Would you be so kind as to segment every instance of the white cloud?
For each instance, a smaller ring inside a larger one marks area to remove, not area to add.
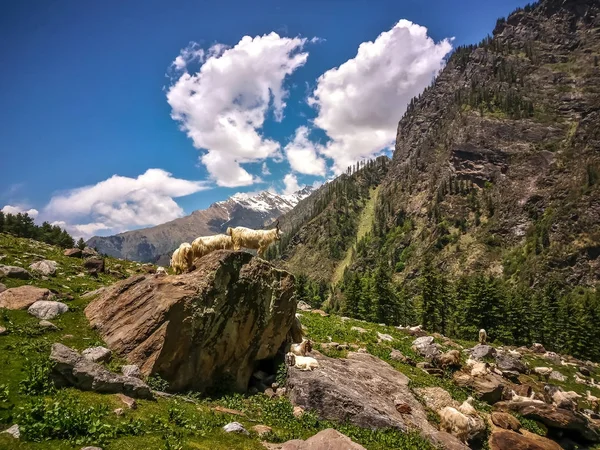
[[[398,121],[404,113],[411,98],[422,92],[444,65],[444,57],[452,50],[451,40],[447,39],[436,43],[428,36],[426,28],[406,20],[401,20],[390,30],[382,33],[372,42],[364,42],[359,46],[357,55],[340,66],[327,71],[318,78],[317,85],[308,103],[317,108],[318,114],[314,122],[316,126],[324,130],[331,140],[321,153],[334,161],[334,172],[339,173],[345,171],[347,166],[361,159],[371,157],[393,145]]]
[[[298,181],[296,176],[290,173],[291,174],[286,174],[283,180],[284,184],[284,187],[283,194],[286,195],[292,194],[296,192],[301,189],[302,189],[303,186],[299,185]]]
[[[31,208],[28,209],[27,207],[20,205],[6,205],[1,209],[2,213],[15,215],[21,213],[27,213],[30,217],[35,219],[38,216],[39,212],[38,210]]]
[[[270,175],[271,173],[268,167],[266,162],[263,162],[262,167],[262,174],[266,176],[266,175]]]
[[[264,136],[260,132],[268,112],[272,110],[276,120],[282,120],[287,92],[283,85],[286,76],[305,64],[309,53],[300,51],[306,42],[305,38],[284,38],[273,32],[267,35],[253,37],[245,36],[232,49],[217,43],[205,53],[206,59],[196,74],[183,73],[175,83],[168,88],[167,99],[172,109],[172,118],[180,122],[182,128],[192,140],[195,147],[207,151],[200,157],[202,162],[218,185],[229,187],[250,185],[260,180],[243,168],[241,164],[280,157],[280,144]]]
[[[317,175],[324,176],[326,173],[326,161],[317,155],[325,149],[318,144],[311,142],[308,138],[309,131],[307,127],[303,126],[296,129],[295,139],[286,145],[285,152],[292,170],[296,171],[303,174]]]
[[[64,223],[66,228],[72,232],[88,237],[100,230],[122,231],[135,227],[156,225],[183,216],[184,210],[172,199],[195,193],[208,188],[205,182],[174,178],[170,173],[160,169],[148,169],[145,173],[134,178],[115,175],[96,184],[75,189],[52,197],[44,211],[44,215]]]
[[[198,43],[194,42],[190,42],[187,47],[181,50],[180,53],[173,62],[172,65],[173,68],[178,71],[182,71],[186,70],[188,64],[194,61],[198,61],[202,63],[204,60],[205,53]]]

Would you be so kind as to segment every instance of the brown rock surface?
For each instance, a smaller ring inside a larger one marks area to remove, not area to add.
[[[491,419],[494,424],[495,425],[501,428],[509,430],[517,431],[521,428],[519,420],[510,414],[501,412],[493,412],[491,415]]]
[[[279,448],[282,450],[366,450],[363,446],[353,442],[351,439],[335,430],[330,428],[331,429],[326,429],[316,434],[305,441],[299,440],[293,440],[285,443]]]
[[[478,376],[474,377],[469,374],[462,372],[455,372],[453,376],[454,382],[461,387],[470,388],[474,390],[477,397],[481,400],[492,404],[500,400],[505,387],[508,383],[508,381],[497,375],[492,373],[482,376]]]
[[[270,264],[247,253],[221,250],[197,260],[198,269],[193,272],[175,276],[157,277],[150,275],[138,275],[122,281],[104,291],[88,305],[84,313],[112,350],[127,358],[130,363],[138,365],[144,375],[156,373],[169,382],[172,390],[194,389],[201,391],[225,380],[231,380],[231,388],[245,392],[257,361],[274,357],[291,329],[295,319],[294,278],[289,273],[276,269]]]
[[[524,435],[508,430],[495,430],[491,435],[489,441],[490,450],[560,450],[563,448],[556,443],[548,439],[529,433],[529,435]]]
[[[302,371],[293,367],[288,368],[287,389],[288,395],[293,404],[303,408],[315,410],[320,417],[331,420],[346,421],[365,428],[395,428],[403,431],[416,430],[433,443],[452,449],[463,449],[467,448],[454,437],[439,431],[428,422],[425,409],[408,388],[409,379],[385,362],[367,353],[349,353],[347,358],[327,358],[314,350],[311,355],[319,361],[319,368],[312,371]],[[405,414],[397,410],[396,405],[402,405],[401,411],[411,411]]]
[[[34,303],[41,300],[48,300],[52,295],[48,289],[47,289],[27,285],[8,289],[0,293],[0,308],[4,308],[13,310],[26,309]]]

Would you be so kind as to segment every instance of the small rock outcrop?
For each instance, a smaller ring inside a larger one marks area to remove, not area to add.
[[[138,275],[122,281],[101,292],[85,309],[86,316],[112,350],[138,366],[144,375],[157,374],[170,383],[170,389],[175,391],[190,389],[203,391],[219,383],[229,382],[231,390],[245,391],[259,361],[274,358],[294,326],[296,303],[294,296],[294,277],[287,272],[275,268],[270,264],[247,253],[222,250],[211,253],[198,260],[198,268],[193,272],[175,276],[157,277],[150,275]]]
[[[419,430],[424,437],[433,443],[448,448],[467,449],[460,441],[446,433],[439,431],[428,422],[426,413],[422,405],[414,396],[408,386],[409,379],[385,362],[367,353],[349,353],[346,359],[325,357],[314,350],[310,355],[318,360],[319,368],[312,371],[303,371],[294,367],[289,367],[286,387],[288,396],[294,405],[313,410],[323,419],[346,421],[365,428],[393,428],[401,430]]]
[[[20,437],[20,430],[18,425],[16,424],[1,432],[4,433],[8,434],[11,436],[16,439],[19,439]]]
[[[249,435],[249,432],[245,429],[243,425],[238,422],[233,422],[226,424],[223,428],[224,431],[228,433],[233,433],[244,434]]]
[[[48,289],[26,285],[14,288],[10,288],[0,293],[0,308],[4,308],[14,310],[26,309],[36,302],[50,299],[52,295]]]
[[[41,300],[32,304],[28,309],[28,313],[39,319],[44,320],[50,320],[68,311],[68,306],[62,302]]]
[[[492,412],[491,416],[491,420],[493,424],[501,428],[509,430],[517,431],[521,428],[520,423],[517,418],[510,414],[501,412]]]
[[[497,353],[495,356],[496,363],[499,370],[504,371],[523,373],[527,373],[528,370],[526,365],[518,359],[504,353]]]
[[[458,386],[473,389],[475,392],[475,396],[481,400],[492,404],[501,400],[504,389],[508,382],[498,375],[491,373],[481,376],[476,376],[474,377],[469,374],[462,372],[454,372],[453,379]]]
[[[73,386],[81,390],[105,393],[123,393],[131,397],[149,399],[154,398],[150,389],[144,382],[136,378],[124,376],[112,373],[99,364],[89,361],[74,350],[60,343],[52,344],[50,359],[55,363],[52,370],[52,376],[55,383],[59,386]]]
[[[0,279],[5,277],[8,278],[22,279],[26,280],[31,278],[31,274],[26,270],[21,267],[16,266],[12,266],[0,265]]]
[[[441,353],[438,347],[434,342],[434,337],[430,336],[424,336],[418,338],[413,341],[412,345],[412,349],[419,354],[425,358],[432,359],[437,356]]]
[[[82,356],[86,359],[90,361],[98,363],[101,362],[107,362],[111,359],[112,353],[109,349],[101,346],[96,347],[88,348],[82,352]],[[123,372],[126,376],[128,375]]]
[[[121,369],[124,376],[139,378],[142,376],[139,367],[136,365],[123,365]]]
[[[300,440],[293,440],[285,443],[280,447],[280,450],[366,450],[363,446],[354,442],[349,438],[336,430],[330,428],[321,431],[304,441]]]
[[[489,439],[489,446],[490,450],[562,450],[562,447],[555,442],[543,437],[531,433],[525,434],[521,434],[513,431],[501,429],[495,429],[492,433]]]
[[[480,344],[470,349],[471,358],[480,360],[489,357],[493,357],[496,353],[496,349],[491,346],[483,344],[484,345]]]
[[[105,269],[105,262],[103,258],[95,257],[89,257],[84,260],[83,265],[88,273],[93,274],[104,273]]]
[[[82,250],[78,248],[70,248],[72,249],[67,249],[63,251],[64,256],[70,257],[81,258],[82,256]]]
[[[92,257],[99,256],[98,252],[94,249],[90,247],[86,247],[82,250],[82,254],[83,258],[87,258]]]
[[[28,267],[33,271],[39,273],[45,276],[54,276],[58,265],[55,261],[49,260],[42,260],[33,263]]]

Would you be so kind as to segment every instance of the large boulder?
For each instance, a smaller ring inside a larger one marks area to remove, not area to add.
[[[97,256],[99,255],[97,251],[95,249],[86,246],[82,251],[82,254],[83,258],[87,258]]]
[[[492,433],[489,439],[489,446],[490,450],[562,450],[562,447],[552,440],[531,433],[527,433],[525,429],[522,431],[526,434],[520,434],[514,431],[497,429],[492,432]]]
[[[527,373],[528,369],[526,365],[518,359],[505,353],[496,353],[495,356],[496,363],[499,370],[504,371],[524,373]]]
[[[78,248],[70,248],[72,249],[67,249],[63,251],[64,256],[79,258],[83,257],[82,256],[82,250]]]
[[[42,260],[33,263],[28,267],[33,271],[39,273],[45,276],[54,276],[58,265],[56,261],[48,260]]]
[[[453,399],[447,391],[439,387],[427,387],[423,388],[416,388],[415,391],[421,398],[425,405],[433,411],[438,411],[445,407],[452,407],[457,408],[460,404]]]
[[[501,400],[505,387],[509,383],[500,376],[493,373],[489,373],[483,376],[476,376],[474,377],[467,373],[461,372],[455,372],[453,376],[454,381],[458,386],[474,390],[475,396],[481,400],[492,404]]]
[[[294,367],[288,367],[287,393],[292,403],[305,409],[312,409],[323,419],[346,421],[365,428],[385,428],[390,427],[404,431],[411,430],[419,430],[423,436],[434,444],[453,449],[467,449],[465,445],[449,434],[439,431],[428,422],[426,410],[415,397],[408,386],[410,380],[404,375],[385,362],[367,353],[349,353],[347,358],[329,358],[314,351],[310,354],[318,360],[320,367],[312,371],[303,371]]]
[[[437,356],[441,353],[438,347],[434,342],[434,337],[430,336],[423,336],[414,340],[412,344],[412,349],[419,354],[425,358],[432,359]]]
[[[105,262],[103,258],[95,257],[89,257],[84,260],[83,265],[87,272],[91,274],[104,273],[105,269]]]
[[[5,277],[8,278],[22,279],[26,280],[31,278],[31,274],[26,270],[21,267],[16,266],[12,266],[0,265],[0,279]]]
[[[304,441],[300,440],[294,440],[286,442],[279,448],[282,450],[366,450],[363,446],[356,443],[346,436],[335,430],[330,428],[321,431]]]
[[[479,360],[486,358],[493,357],[496,353],[496,349],[493,347],[488,345],[484,345],[478,344],[470,350],[471,358]]]
[[[52,344],[50,359],[55,363],[52,370],[52,376],[57,386],[72,386],[85,391],[94,391],[102,393],[123,393],[131,397],[149,399],[153,398],[151,390],[144,382],[137,378],[114,374],[99,364],[88,360],[74,350],[60,343]]]
[[[85,309],[86,316],[112,350],[138,366],[144,375],[157,374],[169,382],[171,390],[194,390],[203,391],[218,384],[222,386],[227,382],[232,390],[245,391],[259,361],[274,359],[289,333],[294,334],[295,315],[294,280],[292,275],[248,253],[219,250],[197,260],[198,268],[191,273],[162,277],[150,275],[138,275],[122,281],[101,292]]]
[[[40,300],[32,304],[28,309],[28,313],[40,319],[45,320],[50,320],[68,311],[68,306],[61,302]]]
[[[0,308],[4,308],[13,310],[26,309],[36,302],[39,301],[47,300],[53,296],[48,289],[26,285],[8,289],[0,293]]]
[[[527,418],[543,423],[546,427],[569,432],[584,440],[592,442],[600,442],[600,430],[598,425],[588,420],[584,415],[579,412],[557,407],[549,404],[538,401],[531,401],[517,402],[510,401],[497,403],[494,408],[503,411],[511,411],[516,412]]]

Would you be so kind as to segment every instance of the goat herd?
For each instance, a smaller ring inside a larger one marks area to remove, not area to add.
[[[279,228],[279,220],[275,228],[270,230],[256,230],[244,227],[227,228],[226,234],[221,234],[210,236],[202,236],[197,238],[190,243],[184,242],[173,253],[170,264],[176,274],[187,272],[192,270],[194,260],[219,249],[239,250],[243,247],[249,249],[256,249],[259,257],[263,257],[266,250],[274,241],[281,239],[282,232]]]

